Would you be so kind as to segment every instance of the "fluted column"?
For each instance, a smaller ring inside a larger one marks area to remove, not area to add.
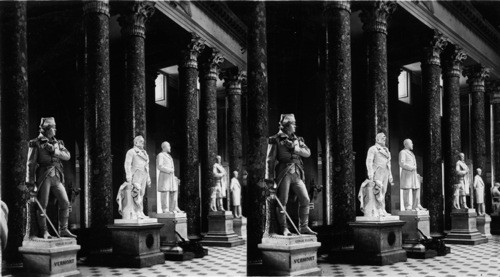
[[[330,137],[329,144],[333,146],[333,162],[327,165],[333,174],[333,184],[326,184],[332,188],[332,214],[334,225],[340,234],[345,235],[348,229],[347,223],[355,220],[356,214],[356,204],[354,173],[354,168],[352,122],[351,66],[350,14],[351,16],[350,2],[346,1],[329,2],[325,7],[328,36],[328,61],[327,80],[329,89],[326,93],[332,94],[326,96],[327,101],[326,108],[326,116],[328,117]],[[345,239],[342,243],[348,243]]]
[[[216,49],[208,49],[205,54],[201,58],[200,83],[200,148],[202,195],[202,213],[201,218],[203,231],[208,231],[208,214],[210,203],[210,193],[215,184],[215,180],[213,176],[213,166],[217,159],[218,152],[217,135],[217,91],[216,84],[221,64],[224,60],[223,56]]]
[[[463,74],[468,77],[467,82],[469,85],[472,98],[471,117],[471,127],[472,147],[472,157],[474,173],[475,176],[476,168],[481,168],[485,172],[486,160],[485,115],[485,101],[484,97],[485,91],[485,81],[489,76],[490,69],[477,64],[476,65],[465,68]]]
[[[421,66],[422,70],[422,86],[425,127],[424,133],[423,182],[424,205],[429,210],[430,218],[430,229],[431,233],[442,233],[444,226],[443,210],[442,169],[441,124],[441,113],[440,78],[441,74],[440,59],[440,55],[447,44],[447,40],[438,31],[433,31],[433,36],[430,42],[424,49],[424,55]]]
[[[182,184],[180,187],[179,202],[180,208],[187,213],[188,232],[189,238],[199,238],[201,223],[200,218],[201,214],[200,205],[199,169],[198,138],[198,93],[197,88],[198,66],[197,60],[200,53],[205,47],[204,42],[200,37],[193,33],[191,41],[183,55],[183,59],[179,66],[179,91],[181,99],[181,139],[180,162],[180,177]]]
[[[444,189],[445,187],[445,230],[451,230],[451,214],[453,198],[454,185],[458,183],[458,176],[455,169],[458,156],[461,151],[460,98],[460,86],[459,82],[462,69],[462,63],[467,57],[464,51],[457,45],[449,45],[442,54],[443,66],[442,78],[443,80],[443,115],[442,122],[443,126],[442,131],[444,160],[445,166],[444,171],[445,177]]]
[[[7,245],[4,254],[7,263],[21,263],[21,258],[17,247],[21,246],[25,230],[26,217],[24,210],[28,197],[25,181],[26,177],[26,166],[29,136],[28,127],[29,116],[28,111],[28,82],[27,39],[27,1],[13,1],[3,4],[0,39],[2,39],[2,71],[1,130],[2,155],[1,157],[3,194],[2,198],[10,210],[8,224],[9,233]]]
[[[261,241],[264,232],[265,214],[265,190],[266,186],[264,180],[265,172],[268,130],[268,95],[267,62],[267,48],[266,7],[266,3],[261,1],[249,3],[249,20],[247,44],[248,52],[247,56],[248,64],[248,83],[247,87],[248,93],[248,138],[247,161],[247,169],[248,173],[247,182],[249,193],[249,201],[248,228],[247,227],[248,237],[247,256],[249,263],[260,259],[261,253],[257,246]]]
[[[89,178],[89,183],[85,184],[90,196],[89,210],[90,216],[89,224],[91,228],[89,242],[92,248],[103,248],[110,245],[110,238],[106,226],[112,223],[113,217],[112,172],[110,111],[110,81],[109,58],[109,21],[110,17],[108,1],[86,1],[84,6],[85,56],[85,98],[84,102],[85,144],[88,168],[84,169]]]
[[[242,108],[241,110],[242,82],[246,82],[246,71],[239,71],[235,68],[234,70],[227,70],[221,75],[224,80],[224,84],[226,91],[227,105],[227,117],[229,164],[229,170],[228,174],[232,175],[232,171],[238,171],[240,183],[242,180],[242,166],[243,162],[242,158],[243,154],[242,142]]]
[[[145,47],[146,21],[151,17],[155,10],[154,6],[154,2],[146,1],[133,1],[126,4],[123,11],[118,19],[119,23],[122,28],[121,30],[125,55],[125,94],[127,109],[125,116],[124,137],[127,143],[131,144],[135,136],[142,135],[146,140],[146,106],[145,83]]]

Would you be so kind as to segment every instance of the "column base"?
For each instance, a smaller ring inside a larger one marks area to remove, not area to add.
[[[477,220],[476,211],[473,209],[456,209],[451,212],[452,222],[452,229],[445,239],[444,238],[445,243],[454,244],[471,245],[475,245],[485,243],[489,240],[484,237],[480,233],[477,228]]]
[[[265,269],[266,275],[307,276],[314,276],[321,275],[321,270],[317,265],[317,249],[322,245],[317,240],[316,236],[312,235],[297,235],[291,236],[273,235],[272,237],[262,238],[262,243],[257,246],[262,251],[263,269]]]
[[[80,247],[76,242],[76,239],[68,238],[57,238],[51,239],[36,238],[28,240],[24,240],[19,250],[23,257],[24,269],[30,276],[81,276],[80,272],[77,269],[77,253]]]
[[[492,236],[490,229],[491,217],[487,214],[483,214],[485,215],[479,216],[477,218],[477,227],[478,231],[482,234],[483,237],[490,239]]]
[[[232,247],[244,244],[246,242],[242,239],[236,234],[233,229],[233,216],[231,212],[227,211],[210,211],[208,216],[209,226],[209,230],[207,234],[201,242],[205,246]]]

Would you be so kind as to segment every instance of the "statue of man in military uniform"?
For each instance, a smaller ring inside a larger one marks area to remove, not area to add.
[[[303,138],[295,135],[296,125],[294,114],[282,114],[280,120],[280,129],[278,133],[270,137],[267,153],[265,182],[275,182],[277,186],[277,196],[282,205],[285,209],[288,200],[289,190],[292,189],[299,200],[299,230],[301,234],[309,234],[316,235],[317,233],[313,231],[308,227],[309,215],[309,205],[310,201],[304,181],[305,177],[303,166],[302,157],[306,158],[310,156],[310,150],[306,145]],[[277,207],[277,218],[283,235],[287,236],[291,234],[287,227],[286,214],[280,207]]]
[[[45,239],[52,238],[47,230],[46,214],[45,212],[49,199],[50,191],[57,199],[59,210],[59,218],[60,236],[64,237],[77,238],[68,229],[69,207],[70,204],[68,198],[64,184],[64,177],[62,161],[68,161],[71,156],[69,152],[64,146],[64,141],[55,139],[56,131],[56,123],[53,117],[42,118],[39,127],[39,136],[29,142],[29,148],[27,164],[27,173],[26,182],[30,184],[35,184],[35,191],[37,191],[37,200],[43,210],[38,209],[36,213],[37,215],[37,221],[41,235]]]

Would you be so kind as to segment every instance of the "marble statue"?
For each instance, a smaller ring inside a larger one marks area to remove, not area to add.
[[[241,201],[241,186],[238,180],[238,171],[233,171],[233,177],[231,180],[230,187],[231,195],[231,199],[233,207],[233,214],[235,218],[241,218],[242,216]]]
[[[7,206],[4,202],[0,200],[0,232],[1,246],[1,250],[5,249],[7,243],[8,233],[8,218],[9,210]]]
[[[387,185],[388,181],[393,186],[393,179],[391,171],[391,155],[388,148],[385,145],[386,141],[386,137],[384,133],[378,133],[376,136],[376,144],[369,148],[367,155],[366,161],[366,165],[368,174],[368,179],[374,182],[379,181],[381,187],[380,190],[380,198],[385,199],[385,195],[387,190]],[[381,212],[381,216],[386,216],[391,214],[386,212],[385,204],[385,200],[384,201],[381,202],[382,208]]]
[[[469,186],[468,178],[465,176],[469,173],[469,169],[465,161],[465,155],[462,153],[459,154],[459,159],[456,164],[456,173],[459,178],[459,183],[455,185],[455,190],[453,196],[453,207],[456,209],[468,209],[466,202],[466,192]]]
[[[302,159],[310,156],[310,150],[306,145],[303,138],[295,135],[296,123],[294,114],[282,114],[280,120],[280,129],[278,133],[270,137],[268,143],[265,179],[266,183],[276,183],[277,187],[277,199],[285,209],[288,201],[289,191],[292,190],[299,200],[299,232],[302,234],[309,234],[316,235],[317,233],[311,230],[308,225],[309,219],[309,207],[310,199],[304,182],[305,177]],[[286,213],[278,206],[276,209],[277,219],[281,229],[281,234],[286,236],[291,234],[287,226]]]
[[[484,199],[485,189],[485,185],[483,180],[481,176],[482,174],[482,168],[478,168],[476,169],[477,175],[475,175],[474,180],[473,186],[475,193],[475,198],[477,205],[477,214],[480,216],[485,214],[485,206]]]
[[[387,212],[384,209],[385,196],[381,193],[383,184],[378,180],[372,181],[374,180],[366,179],[362,184],[359,191],[358,198],[360,202],[360,209],[366,217],[381,217],[386,216]]]
[[[148,218],[143,211],[143,198],[145,194],[146,186],[150,187],[151,183],[149,172],[149,156],[144,148],[145,142],[143,136],[138,136],[134,138],[134,147],[127,152],[124,165],[126,176],[126,182],[120,186],[117,197],[117,200],[119,208],[119,212],[122,216],[123,219],[135,219]]]
[[[400,183],[400,187],[403,191],[403,203],[406,211],[415,210],[426,210],[420,204],[420,198],[421,176],[417,172],[417,165],[415,156],[413,152],[413,143],[411,139],[404,139],[404,148],[399,154],[399,165],[401,168]],[[410,190],[412,194],[412,205],[410,205]]]
[[[37,138],[30,140],[27,164],[27,172],[26,181],[37,193],[35,200],[38,208],[36,212],[38,227],[42,237],[46,239],[51,238],[47,228],[47,218],[45,213],[49,200],[50,192],[57,198],[59,212],[59,226],[60,228],[59,235],[63,237],[77,238],[68,229],[69,208],[70,204],[64,183],[64,173],[62,161],[68,161],[71,156],[69,152],[65,147],[63,141],[55,139],[56,131],[56,123],[53,117],[41,118],[41,122],[39,126],[39,135]]]
[[[179,179],[173,174],[175,173],[174,162],[170,154],[171,150],[170,144],[166,141],[161,144],[162,152],[157,155],[156,165],[158,173],[158,180],[157,189],[161,194],[161,206],[163,213],[170,212],[177,213],[184,212],[179,209],[178,204],[178,199]]]
[[[213,173],[215,181],[215,185],[212,190],[211,199],[210,209],[213,211],[225,211],[223,204],[222,199],[226,197],[227,184],[226,183],[226,171],[222,165],[222,160],[221,156],[217,156],[217,160],[213,167]]]
[[[498,214],[500,207],[500,183],[496,182],[495,182],[491,189],[492,200],[493,208],[493,212],[497,212]]]

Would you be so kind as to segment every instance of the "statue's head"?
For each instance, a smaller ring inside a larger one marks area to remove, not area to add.
[[[161,144],[161,147],[164,153],[165,152],[170,153],[171,151],[171,147],[169,142],[165,141]]]
[[[294,114],[281,114],[280,120],[279,125],[280,123],[280,129],[282,132],[291,134],[295,133],[296,129],[296,122]]]
[[[144,147],[144,139],[141,135],[134,137],[134,146],[139,147],[137,148],[143,149]]]
[[[500,187],[500,183],[499,182],[495,182],[494,185],[496,187]]]
[[[405,139],[404,141],[404,145],[405,149],[413,150],[413,143],[411,139]]]
[[[42,117],[41,120],[39,127],[39,132],[45,136],[49,138],[51,138],[55,136],[56,132],[56,125],[54,117]]]
[[[216,159],[218,164],[221,164],[222,159],[220,155],[217,155]]]
[[[459,158],[461,161],[465,161],[465,157],[464,153],[459,153]]]
[[[234,172],[233,170],[233,176],[236,178],[238,178],[239,173],[237,173],[239,172],[235,170]]]
[[[381,145],[384,146],[386,142],[386,137],[384,133],[382,132],[381,132],[376,135],[376,143]]]
[[[481,168],[477,168],[476,171],[479,176],[483,175],[482,174],[482,169]]]

